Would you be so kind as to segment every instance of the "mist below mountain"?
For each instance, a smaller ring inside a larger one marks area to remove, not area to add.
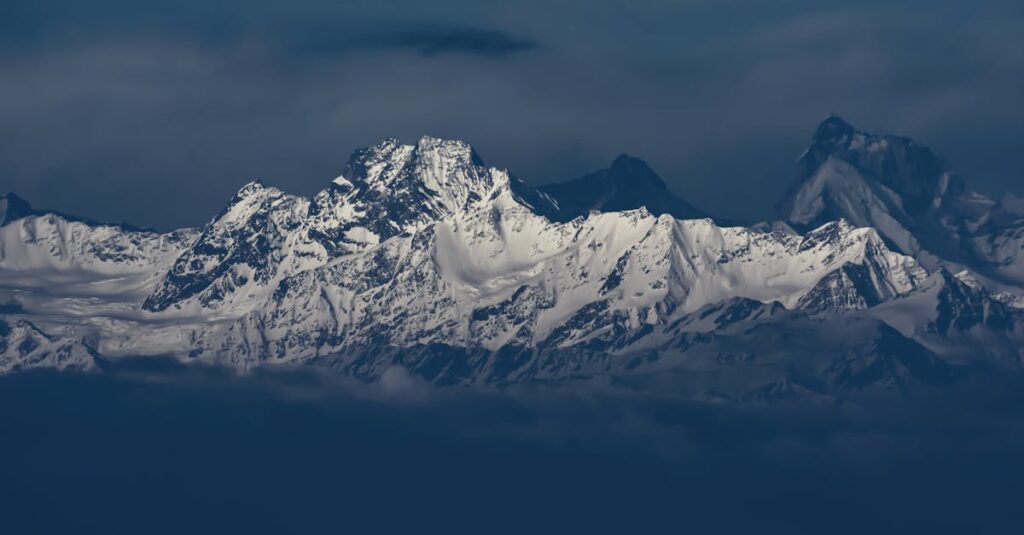
[[[1024,439],[1022,380],[1017,373],[956,386],[952,396],[920,396],[855,408],[796,406],[757,407],[692,403],[670,395],[649,395],[601,383],[569,389],[533,385],[507,390],[436,388],[398,371],[370,384],[308,371],[261,372],[242,377],[220,369],[141,358],[96,376],[39,371],[0,377],[0,429],[0,500],[6,532],[145,533],[310,533],[418,531],[456,533],[587,532],[643,532],[1012,533],[1024,474],[1018,455]]]

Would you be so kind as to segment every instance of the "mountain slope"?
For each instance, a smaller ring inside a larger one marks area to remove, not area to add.
[[[906,335],[919,341],[937,354],[954,362],[973,362],[984,358],[989,364],[1005,368],[1015,368],[1024,362],[1024,310],[1009,306],[994,297],[982,287],[970,284],[943,268],[931,274],[912,291],[881,304],[864,313],[886,322]]]
[[[11,222],[34,214],[35,212],[27,201],[12,193],[8,193],[0,196],[0,227],[4,226]]]
[[[969,189],[964,181],[930,150],[905,137],[873,135],[856,129],[838,117],[831,116],[819,125],[811,145],[799,159],[797,178],[779,204],[779,217],[799,229],[812,228],[826,221],[842,218],[857,226],[872,226],[898,251],[915,256],[930,269],[946,264],[967,266],[983,276],[1002,283],[1024,287],[1024,218],[991,199]]]
[[[355,153],[345,167],[344,173],[310,200],[252,183],[242,188],[226,208],[205,227],[191,251],[179,258],[156,292],[145,301],[144,308],[152,312],[193,307],[215,309],[226,304],[248,309],[254,297],[268,295],[280,279],[324,264],[334,258],[359,252],[394,237],[411,235],[436,221],[492,204],[497,206],[522,205],[543,215],[557,211],[552,201],[502,170],[485,167],[476,152],[465,142],[423,137],[414,145],[404,145],[392,138]]]
[[[197,341],[195,355],[247,364],[270,358],[294,362],[330,354],[353,354],[382,342],[395,347],[440,344],[491,351],[512,347],[543,351],[577,347],[606,352],[631,351],[653,339],[655,345],[671,341],[662,331],[678,318],[705,306],[738,297],[797,308],[805,305],[808,293],[832,273],[855,266],[864,271],[862,303],[911,291],[927,275],[912,259],[889,252],[872,229],[856,229],[842,222],[828,224],[805,236],[717,227],[711,220],[677,220],[667,216],[654,217],[644,210],[601,214],[563,224],[550,222],[521,206],[493,207],[437,223],[411,236],[396,237],[370,249],[282,280],[270,300],[234,323],[222,324]]]
[[[50,212],[31,210],[27,213],[20,211],[17,217],[0,226],[0,270],[14,272],[85,271],[111,273],[146,271],[158,266],[165,266],[190,245],[197,235],[194,229],[184,229],[166,233],[138,229],[126,225],[91,222]]]
[[[60,370],[92,371],[98,368],[100,359],[99,354],[82,338],[55,336],[44,332],[34,324],[26,320],[16,320],[10,323],[0,316],[0,373],[28,370],[34,368],[50,368]]]
[[[424,137],[411,146],[390,139],[356,152],[338,177],[309,199],[254,182],[245,185],[204,228],[163,234],[13,209],[20,216],[0,228],[0,300],[8,332],[2,372],[40,366],[88,368],[90,360],[155,354],[246,369],[269,365],[315,365],[374,381],[397,365],[438,384],[509,384],[522,381],[562,381],[607,376],[644,383],[647,376],[678,377],[693,397],[762,402],[797,399],[833,402],[851,392],[941,383],[957,374],[951,368],[995,363],[1020,367],[1024,314],[1006,306],[969,273],[955,276],[892,249],[892,235],[841,219],[810,225],[850,199],[890,201],[902,218],[911,214],[895,191],[927,197],[908,184],[870,182],[860,170],[853,176],[863,188],[843,188],[850,180],[818,180],[794,205],[801,233],[785,225],[722,226],[709,219],[654,215],[646,208],[567,215],[553,195],[528,187],[503,170],[484,166],[472,148],[463,142]],[[632,201],[616,190],[605,201]]]

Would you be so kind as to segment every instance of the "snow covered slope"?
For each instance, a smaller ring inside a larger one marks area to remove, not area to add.
[[[136,230],[117,225],[95,224],[67,219],[59,215],[50,213],[30,216],[15,220],[0,228],[0,269],[11,271],[35,271],[39,270],[70,271],[78,270],[111,273],[142,271],[167,264],[194,240],[195,232],[189,229],[163,234],[151,231]]]
[[[283,279],[269,300],[236,323],[223,325],[200,341],[197,353],[230,360],[270,358],[298,360],[377,344],[380,339],[397,346],[443,343],[495,351],[507,346],[542,349],[581,346],[614,350],[622,333],[638,333],[710,304],[738,297],[781,304],[793,308],[833,306],[837,309],[860,308],[911,290],[927,275],[911,258],[889,252],[875,232],[833,222],[803,237],[718,227],[709,220],[676,220],[667,216],[655,217],[643,210],[595,215],[563,224],[553,223],[521,207],[492,208],[435,224],[411,236],[395,238],[361,253],[342,257],[328,265]],[[848,299],[838,303],[824,287],[843,270],[859,270],[858,286],[843,289]]]
[[[226,304],[237,310],[248,310],[256,298],[267,296],[283,278],[323,265],[331,259],[369,249],[392,237],[409,235],[439,220],[490,206],[522,205],[545,215],[557,210],[551,200],[501,170],[485,167],[471,147],[463,142],[424,137],[414,145],[404,145],[391,138],[354,154],[339,177],[311,200],[287,194],[256,182],[246,185],[206,227],[190,251],[179,258],[156,292],[145,301],[144,308],[153,312],[169,309],[217,309]]]
[[[60,370],[92,371],[98,369],[99,355],[89,344],[88,340],[82,338],[55,336],[44,332],[28,320],[19,320],[9,323],[0,317],[0,373],[6,373],[34,368],[50,368]]]
[[[759,401],[791,399],[835,400],[841,391],[945,382],[952,366],[969,366],[989,358],[1011,368],[1020,363],[1021,313],[1002,303],[969,273],[955,276],[892,249],[890,235],[842,218],[831,220],[812,203],[794,205],[803,234],[783,225],[724,227],[707,218],[679,219],[642,208],[569,217],[551,196],[529,187],[502,170],[485,166],[468,144],[425,137],[412,146],[389,140],[355,153],[341,175],[310,199],[253,182],[245,185],[203,229],[161,233],[81,221],[12,206],[10,220],[0,228],[0,304],[6,335],[0,373],[35,366],[90,368],[103,359],[157,354],[248,369],[272,364],[311,364],[373,381],[396,365],[441,384],[504,384],[529,380],[559,381],[609,375],[625,379],[677,373],[709,382],[690,391],[694,397]],[[874,195],[889,194],[862,180]],[[986,344],[992,351],[974,351],[970,345]],[[822,192],[836,185],[825,179]]]

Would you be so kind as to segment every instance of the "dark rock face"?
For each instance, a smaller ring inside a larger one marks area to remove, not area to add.
[[[1024,283],[1021,270],[1024,220],[997,202],[969,189],[964,180],[928,148],[907,137],[873,134],[858,130],[837,116],[830,116],[819,125],[810,146],[799,159],[796,178],[778,204],[778,217],[799,230],[814,228],[825,222],[843,218],[858,226],[873,226],[895,250],[914,256],[936,268],[935,258],[964,264],[985,275],[1017,285]]]
[[[829,158],[837,158],[850,163],[882,185],[898,194],[907,213],[911,215],[920,215],[931,210],[933,200],[945,196],[954,197],[965,193],[965,187],[960,176],[951,174],[947,184],[942,177],[950,172],[945,163],[927,147],[918,144],[909,138],[898,136],[878,136],[861,132],[839,117],[830,116],[819,125],[807,154],[799,161],[801,174],[805,176],[811,174]]]
[[[11,222],[36,213],[32,208],[27,201],[12,193],[8,193],[0,197],[0,226],[4,226]]]
[[[566,182],[541,186],[539,190],[555,199],[561,211],[561,217],[569,219],[579,216],[585,216],[592,210],[605,212],[630,210],[645,207],[654,215],[668,214],[678,219],[690,219],[708,217],[706,213],[694,207],[671,192],[663,181],[643,160],[623,154],[616,158],[609,167]]]
[[[934,332],[946,335],[957,331],[962,332],[981,326],[997,331],[1010,332],[1020,323],[1021,312],[995,300],[984,290],[973,288],[958,279],[944,269],[941,273],[943,286],[938,295],[937,319],[928,327]]]
[[[862,346],[852,348],[832,361],[825,370],[824,375],[830,379],[834,385],[842,389],[860,389],[876,386],[895,388],[905,387],[915,382],[931,385],[942,386],[950,383],[955,379],[954,369],[949,364],[921,345],[905,337],[890,327],[881,324],[874,339],[866,341]]]

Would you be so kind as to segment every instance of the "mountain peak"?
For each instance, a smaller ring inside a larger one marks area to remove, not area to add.
[[[0,201],[7,201],[18,202],[28,204],[26,200],[12,192],[5,193],[7,194],[0,195]]]
[[[616,167],[638,163],[646,165],[644,161],[639,158],[632,156],[627,153],[620,153],[613,161],[611,167]]]
[[[622,154],[615,158],[609,167],[566,182],[542,186],[540,190],[556,199],[565,216],[586,216],[591,210],[606,211],[623,211],[645,207],[654,215],[669,214],[678,219],[694,219],[706,217],[706,214],[674,195],[663,181],[644,160],[626,154]]]
[[[814,143],[823,143],[833,145],[837,145],[842,143],[851,136],[858,132],[853,126],[842,118],[834,114],[830,114],[818,125],[814,137]]]
[[[803,184],[842,175],[846,178],[835,183],[849,183],[851,174],[857,174],[867,186],[881,185],[900,196],[901,209],[911,212],[926,211],[935,208],[946,193],[959,194],[963,192],[963,184],[959,177],[948,169],[944,162],[929,149],[907,137],[871,133],[856,129],[838,116],[830,115],[817,127],[813,142],[800,159],[798,183]]]
[[[262,180],[258,179],[254,179],[242,186],[237,193],[237,197],[245,197],[265,189],[265,185],[263,184]]]
[[[664,181],[656,174],[644,160],[623,153],[616,157],[608,169],[608,176],[614,181],[620,183],[625,186],[634,186],[640,183],[650,184],[662,188],[666,188]]]
[[[858,226],[873,226],[893,248],[902,253],[913,255],[930,267],[946,261],[967,265],[984,274],[996,273],[1007,280],[1021,280],[1019,267],[1007,268],[1018,255],[1019,246],[1005,245],[1018,243],[1012,229],[1000,227],[1019,218],[1004,211],[997,202],[969,189],[963,178],[947,166],[944,160],[925,146],[908,137],[888,134],[876,134],[856,129],[844,120],[834,115],[826,118],[817,128],[812,145],[798,158],[796,178],[779,203],[780,218],[801,230],[843,217]]]
[[[396,138],[387,138],[374,145],[356,150],[349,159],[342,174],[344,181],[341,185],[346,186],[358,184],[368,185],[391,186],[395,180],[418,176],[419,173],[407,173],[409,169],[417,168],[427,170],[432,174],[447,173],[457,168],[485,167],[482,160],[470,144],[462,140],[444,139],[424,135],[413,145],[404,144]]]
[[[460,164],[484,167],[484,163],[475,150],[470,144],[464,141],[455,139],[445,139],[428,136],[421,136],[415,147],[415,151],[421,158],[428,155],[445,160],[458,162]]]
[[[13,221],[35,213],[28,202],[13,193],[8,193],[0,196],[0,226],[3,226]]]
[[[617,156],[608,169],[609,177],[625,186],[650,185],[660,188],[668,188],[663,180],[649,165],[645,160],[624,153]]]
[[[473,147],[468,143],[459,139],[449,139],[436,137],[428,135],[423,135],[417,141],[415,145],[417,149],[422,151],[433,150],[443,150],[455,154],[459,153],[466,154],[473,152]]]

